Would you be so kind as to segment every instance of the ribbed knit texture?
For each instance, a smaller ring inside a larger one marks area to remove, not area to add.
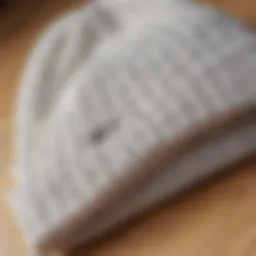
[[[12,203],[29,242],[36,247],[67,219],[82,208],[88,209],[114,185],[128,176],[132,166],[139,161],[151,150],[165,141],[180,136],[192,127],[248,102],[256,102],[256,38],[252,31],[225,15],[209,8],[180,0],[131,0],[129,1],[115,1],[111,4],[106,1],[100,1],[73,12],[56,22],[46,33],[40,41],[28,63],[22,84],[19,103],[18,122],[18,148],[17,187],[12,196]],[[193,168],[201,168],[195,179],[203,174],[208,175],[217,167],[236,158],[256,151],[255,124],[251,124],[225,138],[221,138],[205,153],[202,149],[195,152]],[[120,219],[125,218],[163,198],[166,194],[174,192],[190,180],[194,181],[190,174],[186,174],[190,168],[172,166],[172,177],[165,183],[160,179],[164,189],[157,189],[154,184],[131,199],[131,204],[120,206],[119,212]],[[115,223],[118,219],[104,220],[73,239],[72,244],[89,238]],[[208,165],[201,164],[204,159],[212,159]],[[188,159],[184,158],[180,165],[186,165]],[[223,153],[215,154],[219,148]]]

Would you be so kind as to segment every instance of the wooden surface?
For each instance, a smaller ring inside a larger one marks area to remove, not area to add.
[[[108,240],[90,248],[86,255],[107,256],[140,256],[148,255],[199,256],[203,255],[214,256],[256,256],[256,165],[252,165],[237,168],[231,171],[226,176],[206,184],[194,191],[190,191],[178,199],[172,200],[158,210],[134,223]],[[5,200],[11,184],[11,175],[13,167],[11,142],[13,137],[12,124],[14,97],[25,58],[35,39],[51,18],[78,2],[73,0],[56,0],[54,1],[31,1],[21,4],[22,1],[16,1],[18,6],[9,8],[4,12],[0,11],[0,255],[7,256],[26,256],[27,252],[24,242]],[[211,0],[220,4],[225,8],[232,11],[235,15],[249,21],[253,24],[256,20],[256,5],[253,0]],[[81,248],[72,255],[85,255],[85,249]]]

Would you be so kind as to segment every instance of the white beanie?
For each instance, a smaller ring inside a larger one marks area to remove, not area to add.
[[[87,242],[117,225],[201,179],[216,173],[231,163],[256,153],[256,124],[255,111],[256,89],[256,38],[254,32],[225,15],[210,8],[182,0],[144,0],[106,1],[96,2],[73,12],[59,20],[48,30],[38,44],[27,65],[19,97],[18,120],[18,154],[16,187],[11,196],[11,203],[24,231],[28,243],[37,250],[68,249],[82,242]]]

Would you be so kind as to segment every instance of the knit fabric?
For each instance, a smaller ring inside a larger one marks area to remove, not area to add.
[[[222,114],[250,103],[255,104],[256,94],[256,38],[254,32],[216,10],[186,1],[162,0],[115,1],[110,3],[106,1],[99,1],[74,12],[57,21],[45,34],[38,44],[27,65],[19,97],[18,116],[18,152],[16,189],[11,196],[11,202],[29,243],[34,247],[69,247],[92,238],[120,222],[176,192],[188,184],[214,173],[221,167],[239,158],[256,152],[256,128],[255,119],[189,152],[160,173],[158,177],[149,181],[145,186],[128,195],[123,194],[124,202],[110,207],[102,219],[96,218],[97,214],[106,211],[94,205],[104,200],[105,195],[120,183],[139,173],[134,166],[143,160],[147,154],[167,141],[175,141],[175,137],[181,137],[188,131]],[[84,213],[88,224],[85,229],[79,230],[71,236],[66,233],[65,245],[51,243],[74,218]]]

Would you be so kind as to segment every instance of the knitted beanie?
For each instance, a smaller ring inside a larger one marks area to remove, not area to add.
[[[81,9],[72,12],[56,22],[40,40],[27,65],[19,95],[17,140],[18,152],[15,190],[11,193],[11,203],[29,244],[39,252],[55,249],[68,249],[82,242],[88,242],[150,207],[202,179],[220,171],[225,167],[256,152],[256,123],[255,112],[256,90],[256,38],[254,32],[226,15],[208,7],[184,0],[115,0],[111,1],[97,1]]]

